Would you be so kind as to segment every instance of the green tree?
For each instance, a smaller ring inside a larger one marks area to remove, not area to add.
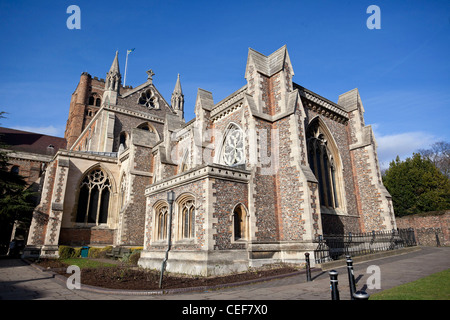
[[[35,205],[35,194],[28,186],[24,178],[18,174],[14,173],[9,170],[8,156],[6,151],[4,151],[5,145],[2,143],[0,135],[0,242],[4,247],[9,241],[11,231],[14,221],[18,220],[28,225],[31,219],[31,215]],[[4,118],[4,112],[0,112],[0,118]]]
[[[412,157],[400,162],[398,155],[396,160],[391,162],[383,177],[383,183],[392,196],[394,211],[397,216],[402,216],[431,211],[445,210],[450,209],[450,181],[430,160],[423,157],[418,153],[414,153]]]

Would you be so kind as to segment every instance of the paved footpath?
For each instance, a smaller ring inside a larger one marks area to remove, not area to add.
[[[315,270],[312,274],[313,281],[307,283],[305,274],[286,278],[219,290],[158,295],[129,295],[120,291],[102,292],[93,292],[92,290],[80,289],[69,290],[64,282],[55,277],[53,273],[42,271],[18,259],[0,259],[0,300],[142,300],[283,300],[330,300],[330,280],[328,271]],[[354,275],[357,282],[357,290],[364,289],[370,294],[402,284],[410,282],[437,272],[445,270],[450,268],[450,247],[422,247],[418,250],[402,254],[354,264]],[[338,271],[339,289],[341,300],[350,300],[347,272],[346,266],[333,268]],[[367,281],[373,274],[368,272],[368,266],[378,266],[380,273],[380,289],[367,289]]]

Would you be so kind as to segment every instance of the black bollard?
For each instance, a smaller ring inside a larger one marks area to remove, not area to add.
[[[436,230],[435,234],[436,240],[436,246],[439,247],[440,247],[440,242],[438,233]]]
[[[353,261],[349,255],[347,255],[346,258],[348,274],[349,282],[350,294],[351,300],[354,300],[354,294],[356,291],[356,287],[354,275],[353,265]]]
[[[368,300],[370,296],[369,294],[368,294],[364,291],[358,291],[353,294],[354,299],[352,300]]]
[[[306,272],[307,282],[310,282],[311,280],[311,275],[310,264],[309,253],[305,253],[306,268]]]
[[[330,281],[331,295],[332,300],[340,300],[339,296],[338,283],[338,272],[334,270],[331,270],[329,273],[330,277]]]

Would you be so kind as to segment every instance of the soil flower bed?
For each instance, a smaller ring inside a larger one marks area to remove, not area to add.
[[[114,266],[89,268],[81,268],[81,283],[87,285],[112,289],[135,290],[159,290],[160,271],[154,270],[150,270],[122,264]],[[259,279],[259,280],[268,279],[274,276],[279,276],[292,274],[300,271],[302,268],[298,266],[279,264],[250,269],[246,272],[233,274],[224,276],[213,276],[209,277],[193,276],[165,272],[163,279],[163,289],[177,289],[210,286],[216,286],[237,283]],[[37,265],[45,269],[51,270],[67,277],[71,275],[66,273],[68,265],[59,260],[53,259],[37,261]]]

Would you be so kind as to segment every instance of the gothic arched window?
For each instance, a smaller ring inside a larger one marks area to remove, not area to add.
[[[328,208],[338,208],[340,206],[337,178],[337,170],[336,157],[339,156],[332,152],[331,143],[327,137],[327,136],[318,119],[314,119],[308,127],[307,135],[308,158],[311,169],[319,183],[319,190],[320,204]]]
[[[234,166],[239,165],[244,163],[244,136],[242,131],[236,124],[231,124],[226,131],[220,155],[220,163],[230,166]]]
[[[164,202],[158,204],[155,208],[155,240],[163,240],[167,239],[168,229],[168,216],[169,214],[168,205]]]
[[[11,173],[16,174],[18,175],[20,170],[19,166],[16,165],[12,166],[12,167],[10,171]]]
[[[123,145],[123,149],[126,149],[128,147],[127,142],[128,139],[127,134],[126,132],[121,132],[119,138],[119,146],[122,145]]]
[[[246,211],[243,205],[239,204],[235,208],[234,207],[232,221],[233,219],[233,232],[234,240],[247,240],[248,238],[248,227],[247,216]]]
[[[187,196],[181,198],[178,203],[179,238],[189,239],[194,238],[195,234],[195,199],[191,196]]]
[[[145,131],[153,132],[155,131],[152,125],[147,122],[143,122],[145,123],[141,123],[138,127],[137,125],[137,128]]]
[[[109,201],[111,190],[111,184],[109,179],[105,172],[102,169],[98,168],[89,172],[82,181],[80,185],[76,222],[85,223],[93,223],[97,225],[106,223],[108,218],[109,205]]]

